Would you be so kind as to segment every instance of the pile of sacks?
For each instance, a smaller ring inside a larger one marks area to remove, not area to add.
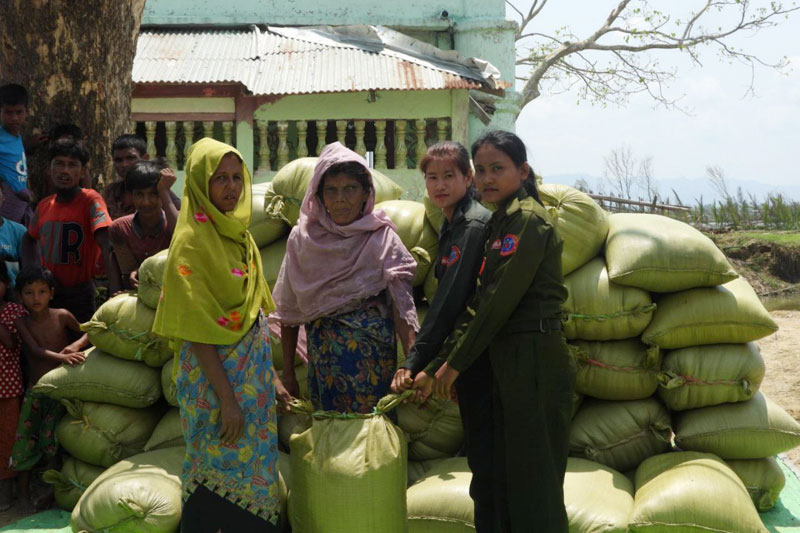
[[[166,340],[151,333],[159,293],[149,294],[145,282],[143,298],[127,293],[117,295],[102,305],[89,322],[82,325],[94,347],[87,351],[86,362],[75,367],[63,365],[44,375],[33,388],[66,406],[67,413],[57,426],[56,435],[60,445],[69,455],[60,471],[47,471],[44,479],[54,485],[57,505],[72,512],[72,526],[75,531],[113,529],[123,524],[137,531],[171,531],[177,529],[181,511],[180,474],[185,448],[171,377],[173,353]],[[152,279],[155,266],[163,273],[163,258],[153,257],[142,267],[140,275],[145,280]]]
[[[566,495],[570,519],[581,520],[580,532],[605,524],[603,531],[650,530],[667,527],[721,531],[764,531],[756,511],[766,511],[775,505],[785,480],[773,456],[800,445],[800,424],[758,391],[766,369],[755,342],[778,329],[749,284],[739,277],[712,241],[687,224],[656,214],[607,214],[585,194],[566,186],[543,185],[542,198],[564,240],[563,268],[567,290],[565,335],[577,365],[577,399],[569,440],[571,460]],[[576,468],[582,469],[581,477],[607,470],[606,482],[580,488],[618,501],[588,513],[585,499],[572,499]],[[613,509],[615,516],[600,511]]]
[[[542,198],[564,241],[563,266],[568,290],[565,331],[579,373],[564,493],[572,532],[646,530],[668,527],[722,531],[764,531],[757,514],[775,505],[784,481],[773,455],[800,445],[800,425],[758,391],[765,367],[754,341],[777,330],[750,286],[736,274],[712,242],[686,224],[659,215],[606,213],[587,195],[565,186],[543,185]],[[127,519],[142,531],[175,531],[180,511],[179,475],[183,446],[172,378],[172,353],[148,332],[160,293],[166,251],[142,264],[138,296],[120,295],[103,306],[87,327],[95,347],[83,366],[55,369],[36,386],[66,404],[70,412],[58,437],[72,456],[61,471],[48,474],[65,495],[58,503],[73,509],[74,528],[102,530]],[[373,415],[358,417],[313,413],[307,403],[299,402],[293,414],[278,416],[281,478],[288,492],[283,520],[297,532],[337,530],[447,532],[474,531],[472,502],[468,492],[471,473],[460,452],[464,438],[457,404],[433,399],[424,410],[388,397]],[[315,158],[304,158],[284,166],[271,183],[254,186],[251,232],[261,250],[267,280],[273,287],[285,252],[287,234],[299,215],[299,207],[313,172]],[[398,200],[403,190],[374,170],[378,205],[397,225],[399,235],[418,263],[416,286],[421,316],[437,288],[432,268],[443,214],[431,204]],[[270,324],[274,364],[280,372],[282,360],[278,326]],[[295,370],[305,396],[304,345],[301,338]],[[81,446],[68,445],[70,431],[82,433]],[[369,495],[370,505],[351,505],[357,494]],[[154,480],[124,492],[135,479]],[[108,441],[91,448],[86,442]]]
[[[565,331],[578,372],[565,495],[572,531],[617,531],[654,529],[664,525],[725,531],[764,530],[756,512],[772,508],[785,482],[774,456],[800,444],[800,425],[758,391],[765,367],[754,341],[778,329],[749,285],[739,277],[713,242],[687,224],[655,214],[607,214],[589,196],[567,186],[543,185],[542,198],[563,239],[563,269],[568,290]],[[458,406],[451,402],[433,402],[426,410],[402,403],[397,409],[397,423],[406,440],[395,462],[405,462],[408,486],[405,513],[409,531],[467,531],[472,529],[472,504],[468,494],[469,470],[463,457],[455,457],[463,443]],[[285,449],[303,449],[299,459],[292,453],[291,466],[304,471],[304,458],[316,457],[316,469],[339,468],[334,458],[345,452],[362,466],[349,465],[350,478],[363,481],[376,474],[362,464],[376,448],[360,447],[356,441],[340,438],[349,431],[366,431],[362,422],[294,415],[280,416],[279,431]],[[430,258],[435,260],[437,231],[443,220],[443,214],[427,200],[422,203],[388,199],[378,204],[398,226],[398,232],[420,267],[415,284],[429,301],[437,289]],[[310,505],[309,483],[326,494],[341,493],[342,477],[332,474],[329,481],[308,479],[300,483],[300,490],[290,491],[289,517],[297,531],[318,531],[314,524],[337,519],[341,511],[336,505]],[[275,195],[279,182],[303,179],[306,187],[314,164],[311,158],[303,169],[283,169],[266,192],[263,204],[282,207],[265,218],[274,222],[282,219],[288,231],[294,209],[305,194],[302,186],[290,195]],[[270,261],[278,270],[286,244],[277,240]],[[379,519],[360,508],[363,525]],[[387,439],[385,452],[391,456],[395,441]],[[344,430],[343,424],[356,424],[358,429]],[[385,494],[397,492],[384,484]],[[384,437],[391,433],[373,429]]]

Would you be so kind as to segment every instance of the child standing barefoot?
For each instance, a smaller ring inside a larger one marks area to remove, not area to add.
[[[54,293],[55,282],[52,275],[48,270],[37,267],[24,268],[17,278],[17,287],[23,303],[29,314],[16,320],[15,324],[22,339],[30,370],[30,382],[24,398],[11,459],[11,467],[19,473],[18,485],[21,511],[34,511],[51,494],[45,494],[34,497],[30,490],[31,470],[44,458],[53,461],[56,457],[58,446],[55,436],[55,428],[64,411],[59,402],[33,393],[30,387],[38,381],[41,376],[63,363],[74,365],[84,362],[85,356],[81,350],[89,344],[86,334],[81,332],[77,319],[67,309],[51,309],[49,305]],[[70,337],[78,339],[71,342]]]
[[[4,511],[11,507],[12,484],[17,473],[8,467],[19,417],[20,399],[24,391],[20,354],[21,348],[14,320],[27,314],[21,305],[7,301],[11,291],[9,274],[4,262],[0,261],[0,511]]]
[[[561,260],[562,242],[539,200],[532,171],[527,161],[525,145],[515,134],[491,130],[472,144],[475,178],[483,202],[495,206],[490,222],[488,239],[474,297],[444,347],[445,364],[434,361],[425,372],[435,371],[437,397],[450,398],[450,389],[455,382],[465,433],[467,457],[473,476],[469,492],[475,503],[476,532],[568,532],[568,520],[562,495],[568,450],[567,443],[574,378],[574,371],[563,335],[560,317],[568,293],[563,283]]]

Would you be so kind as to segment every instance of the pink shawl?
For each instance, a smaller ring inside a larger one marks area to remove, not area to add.
[[[289,235],[286,252],[273,292],[276,309],[271,316],[284,325],[301,325],[330,314],[352,302],[370,298],[387,289],[402,319],[416,330],[419,329],[412,293],[411,283],[416,270],[416,263],[402,243],[391,220],[381,210],[373,211],[375,200],[374,184],[365,206],[363,216],[345,227],[335,224],[317,195],[317,191],[323,175],[335,163],[356,162],[367,168],[366,160],[337,141],[326,146],[321,153],[302,203],[298,222]]]

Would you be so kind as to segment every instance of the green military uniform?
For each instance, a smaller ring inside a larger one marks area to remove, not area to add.
[[[475,282],[481,265],[491,212],[467,194],[459,203],[450,221],[445,221],[441,229],[435,272],[438,283],[438,287],[425,319],[407,358],[399,367],[411,370],[414,376],[433,360],[438,354],[445,340],[453,329],[459,316],[464,310],[475,289]]]
[[[465,433],[467,457],[473,476],[470,493],[475,502],[475,521],[477,532],[567,532],[568,524],[563,498],[563,482],[567,458],[567,443],[575,372],[561,330],[560,315],[567,293],[563,283],[561,260],[562,243],[543,208],[522,189],[492,215],[484,259],[473,298],[442,350],[449,365],[460,372],[456,385]],[[432,376],[443,361],[441,356],[424,370]]]

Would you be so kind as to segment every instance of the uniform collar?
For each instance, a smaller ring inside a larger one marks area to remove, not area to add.
[[[446,217],[441,229],[441,234],[444,234],[448,228],[456,225],[466,219],[466,214],[472,206],[473,200],[468,192],[460,201],[454,213],[451,221],[447,221]]]
[[[521,186],[515,194],[511,196],[502,203],[500,204],[495,204],[494,217],[497,218],[504,218],[514,213],[520,209],[520,202],[530,196],[524,186]]]

